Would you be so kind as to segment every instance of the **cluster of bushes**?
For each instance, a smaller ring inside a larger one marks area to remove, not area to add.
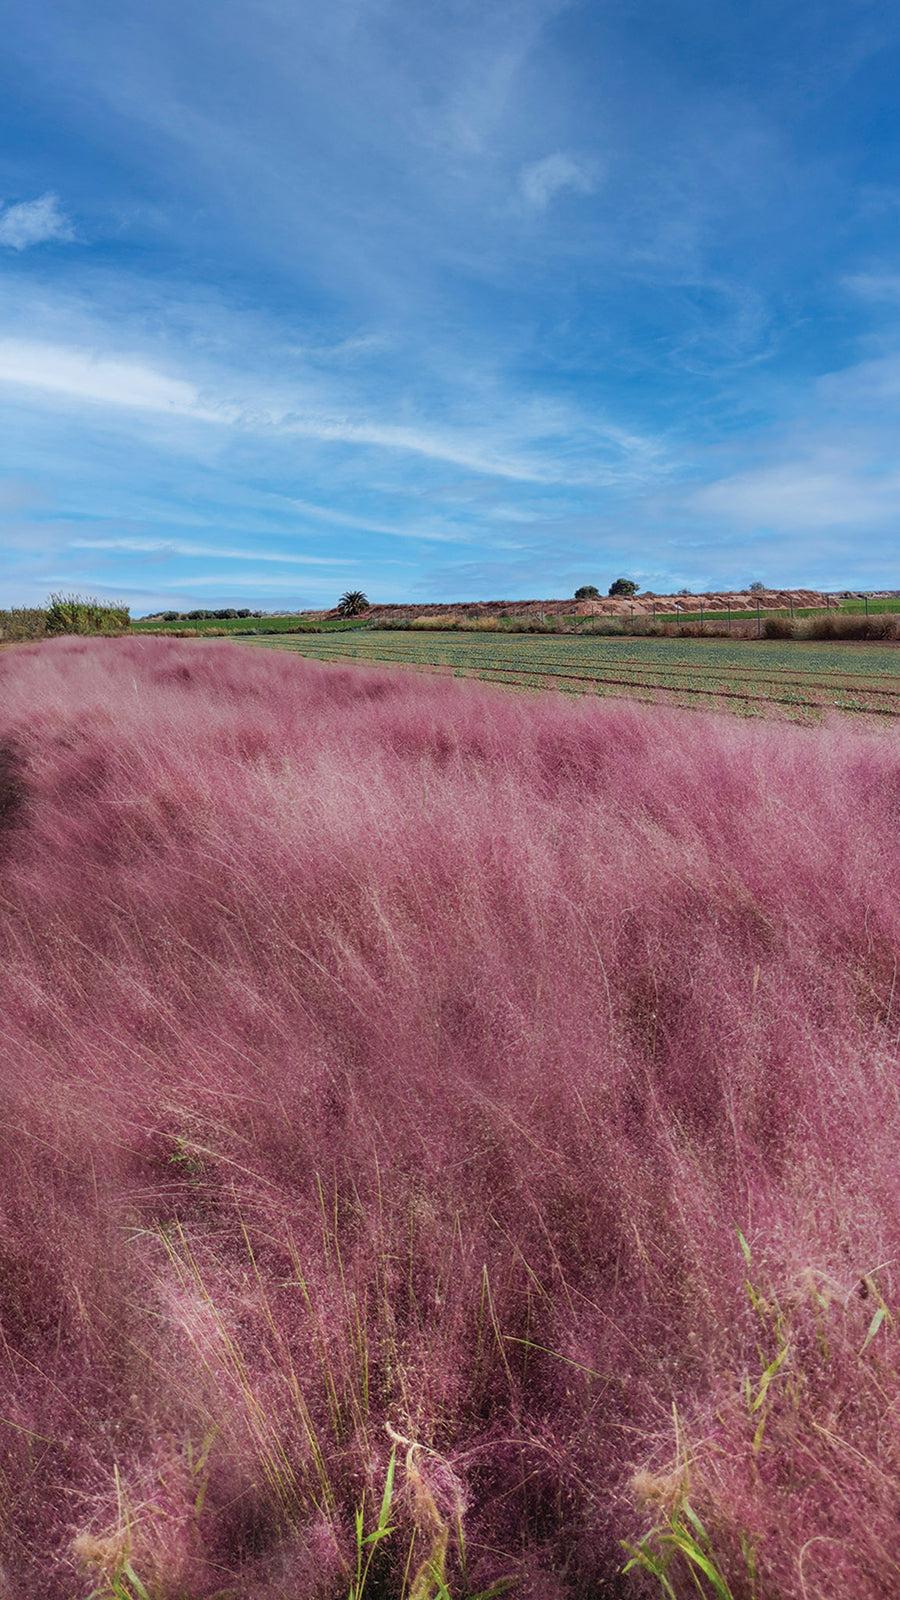
[[[89,635],[113,635],[125,633],[130,625],[130,612],[127,606],[74,595],[52,594],[43,608],[14,608],[0,612],[0,642],[22,642],[66,634]]]
[[[169,611],[162,613],[162,620],[169,622],[188,620],[226,620],[245,619],[251,617],[258,618],[262,616],[262,611],[252,611],[248,608],[223,608],[215,610],[200,608],[185,612]]]

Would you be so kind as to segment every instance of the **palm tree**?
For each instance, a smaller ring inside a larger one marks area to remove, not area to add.
[[[341,596],[337,604],[337,610],[340,615],[350,617],[356,616],[369,608],[369,603],[364,591],[348,591]]]

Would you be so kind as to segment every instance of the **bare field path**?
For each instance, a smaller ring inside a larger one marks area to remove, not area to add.
[[[893,646],[769,641],[734,642],[720,640],[471,635],[373,630],[340,636],[299,636],[246,642],[299,653],[311,659],[407,665],[428,671],[444,671],[524,689],[558,689],[569,693],[611,695],[667,704],[730,710],[743,715],[775,715],[801,721],[817,720],[830,711],[890,718],[900,716],[900,650]]]

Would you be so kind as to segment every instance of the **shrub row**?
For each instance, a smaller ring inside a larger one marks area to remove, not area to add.
[[[900,616],[892,614],[852,615],[831,612],[816,616],[793,619],[787,616],[768,616],[762,622],[762,636],[768,639],[787,640],[810,640],[887,641],[900,639]],[[697,620],[685,621],[598,617],[578,619],[577,632],[599,637],[757,638],[757,624],[754,619],[734,618],[730,627],[719,617],[701,623]],[[372,625],[381,631],[437,631],[524,633],[555,635],[574,632],[571,614],[561,622],[554,616],[542,622],[525,617],[494,616],[473,618],[450,614],[375,621]]]
[[[571,613],[560,623],[554,615],[543,622],[523,617],[490,617],[468,618],[451,614],[444,616],[425,616],[412,619],[390,619],[375,621],[370,625],[380,631],[456,632],[555,635],[574,633]],[[734,638],[755,636],[757,624],[735,619],[731,630],[719,620],[704,623],[702,627],[696,622],[677,623],[673,620],[654,620],[642,617],[633,620],[609,617],[579,617],[577,633],[600,637],[681,637]]]
[[[252,616],[258,618],[262,616],[262,611],[252,611],[248,608],[225,608],[214,610],[200,608],[192,610],[186,613],[173,611],[163,613],[163,620],[170,622],[184,620],[224,620],[245,619]]]
[[[768,617],[763,624],[765,637],[772,639],[788,639],[870,641],[897,640],[900,636],[900,617],[894,614],[852,615],[831,612],[797,621],[786,617]]]

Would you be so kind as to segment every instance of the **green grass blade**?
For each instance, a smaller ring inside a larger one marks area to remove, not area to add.
[[[396,1451],[394,1447],[391,1452],[387,1470],[384,1488],[378,1520],[378,1530],[382,1529],[386,1524],[389,1516],[392,1499],[396,1460]]]
[[[788,1345],[784,1345],[774,1360],[762,1375],[757,1395],[751,1406],[751,1412],[757,1411],[763,1403],[768,1387],[778,1371],[788,1352]]]
[[[124,1575],[134,1590],[138,1600],[150,1600],[150,1596],[146,1588],[136,1574],[130,1561],[126,1561],[123,1566],[122,1571]]]
[[[886,1308],[882,1305],[877,1308],[871,1320],[866,1337],[860,1351],[860,1355],[864,1352],[878,1331],[886,1315]]]

